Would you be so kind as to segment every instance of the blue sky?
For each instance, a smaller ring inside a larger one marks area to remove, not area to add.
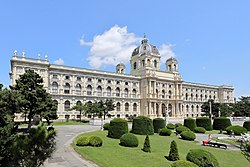
[[[20,56],[24,50],[27,57],[36,58],[39,51],[42,57],[48,54],[50,63],[56,63],[73,66],[87,68],[97,69],[108,71],[115,71],[114,65],[118,62],[126,63],[129,72],[129,58],[133,48],[138,45],[145,32],[150,43],[157,46],[161,52],[164,60],[170,56],[175,56],[179,62],[179,69],[184,81],[186,81],[216,85],[228,84],[235,86],[235,97],[250,95],[250,64],[250,1],[217,0],[201,1],[196,0],[182,1],[159,0],[151,1],[130,0],[126,1],[98,1],[94,0],[88,1],[45,0],[41,1],[14,1],[0,1],[0,51],[1,65],[0,82],[7,86],[9,82],[10,60],[15,49]],[[161,69],[165,69],[163,64]]]

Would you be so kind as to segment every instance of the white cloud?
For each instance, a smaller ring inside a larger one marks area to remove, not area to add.
[[[171,44],[163,44],[159,47],[159,51],[161,56],[161,63],[164,64],[168,58],[174,57],[176,56],[175,53],[174,53],[172,48],[175,46]]]
[[[64,64],[64,60],[60,58],[54,61],[54,63],[58,65],[63,65]]]
[[[121,62],[125,64],[129,62],[131,54],[134,48],[138,46],[139,42],[142,38],[138,37],[133,33],[129,33],[126,26],[122,27],[115,25],[108,30],[101,34],[94,37],[92,42],[86,42],[83,38],[80,40],[80,44],[86,46],[91,46],[90,51],[90,53],[87,59],[90,65],[91,66],[95,68],[99,68],[103,66],[110,65],[116,65]]]

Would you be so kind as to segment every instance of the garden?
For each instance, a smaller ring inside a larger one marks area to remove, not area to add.
[[[152,120],[145,117],[137,117],[133,119],[132,130],[128,129],[128,125],[126,121],[122,119],[115,119],[104,125],[104,131],[96,131],[83,134],[77,137],[72,144],[75,150],[85,158],[103,167],[130,166],[146,166],[150,167],[161,166],[203,166],[210,165],[224,167],[249,166],[249,161],[244,156],[241,151],[235,151],[203,146],[199,142],[195,141],[196,135],[198,133],[207,133],[205,129],[212,130],[214,128],[210,121],[205,118],[198,118],[199,121],[192,119],[185,119],[184,125],[178,124],[168,124],[165,128],[165,121],[159,118]],[[219,133],[221,129],[216,131],[209,131]],[[218,126],[225,126],[226,123]],[[206,119],[206,120],[200,121],[199,119]],[[222,131],[226,133],[226,128]],[[231,133],[232,126],[229,131]],[[197,123],[199,127],[197,129]]]

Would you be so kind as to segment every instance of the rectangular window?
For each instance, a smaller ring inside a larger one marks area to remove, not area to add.
[[[69,76],[65,76],[65,79],[69,80],[67,79],[71,78]]]
[[[53,74],[52,78],[55,79],[57,79],[59,77],[55,74]]]

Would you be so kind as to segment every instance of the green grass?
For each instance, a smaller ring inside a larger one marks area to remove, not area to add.
[[[221,167],[231,167],[240,166],[245,167],[249,166],[249,162],[243,156],[240,151],[233,151],[216,148],[202,146],[196,142],[190,141],[186,141],[178,139],[176,135],[166,136],[160,136],[157,134],[150,136],[149,135],[151,147],[151,153],[146,153],[140,150],[142,149],[145,137],[145,136],[136,135],[139,140],[139,146],[136,148],[131,148],[123,147],[119,145],[119,139],[112,139],[107,137],[107,131],[96,131],[81,135],[85,136],[94,135],[101,137],[103,141],[103,146],[98,148],[92,147],[79,147],[75,145],[75,140],[72,144],[75,150],[87,159],[93,161],[101,167],[128,167],[132,166],[137,167],[156,167],[167,166],[173,162],[166,160],[164,156],[168,156],[170,148],[170,144],[172,140],[175,140],[177,144],[180,156],[180,158],[184,160],[189,150],[192,149],[201,148],[210,152],[217,158],[219,163]]]

